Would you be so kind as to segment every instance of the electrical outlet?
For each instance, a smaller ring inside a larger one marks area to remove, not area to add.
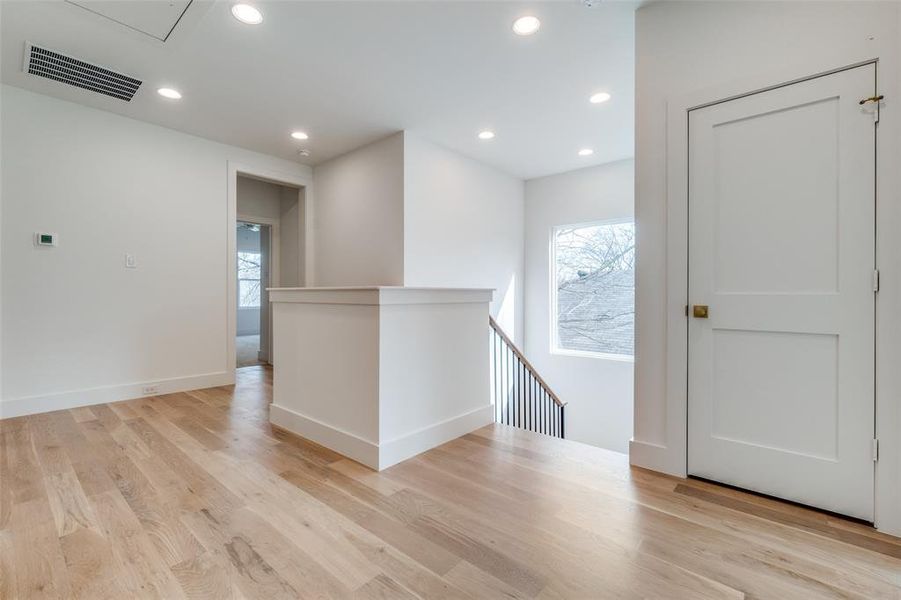
[[[142,387],[142,393],[146,396],[159,394],[159,385],[153,384],[155,385],[149,385]]]

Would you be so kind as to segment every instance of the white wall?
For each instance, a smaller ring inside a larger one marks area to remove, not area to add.
[[[315,285],[322,287],[339,286],[404,285],[404,226],[403,133],[399,133],[316,166],[314,173],[314,185],[316,192],[314,225],[315,261]]]
[[[226,355],[227,249],[227,162],[232,161],[298,176],[310,176],[308,167],[3,85],[2,94],[2,290],[2,416],[142,395],[143,382],[161,382],[160,391],[226,384],[230,379]],[[34,248],[32,234],[40,229],[60,234],[58,248]],[[138,269],[124,269],[125,252],[137,255]]]
[[[306,246],[304,234],[306,228],[304,217],[305,190],[299,190],[292,188],[280,186],[280,214],[279,218],[280,234],[279,251],[280,269],[280,280],[277,284],[283,287],[299,287],[304,285],[305,277],[305,263],[303,250]]]
[[[272,183],[244,176],[238,176],[236,187],[236,207],[238,216],[261,217],[266,219],[279,220],[281,213],[280,207],[282,186]]]
[[[521,180],[405,132],[404,140],[404,284],[410,286],[464,287],[494,288],[496,292],[490,312],[513,339],[521,344],[523,337],[523,184]]]
[[[879,331],[901,331],[901,245],[892,233],[901,230],[901,205],[897,175],[899,132],[897,105],[899,69],[899,3],[893,2],[659,2],[640,7],[636,16],[636,218],[638,226],[637,280],[636,393],[633,463],[678,474],[684,473],[684,402],[675,401],[685,388],[679,382],[680,366],[667,364],[669,343],[677,347],[682,341],[667,338],[667,325],[682,322],[685,297],[667,296],[667,283],[678,287],[677,274],[667,272],[667,169],[670,162],[685,159],[667,155],[668,105],[680,107],[687,96],[703,101],[705,95],[740,93],[873,58],[879,58],[879,92],[887,96],[879,128],[878,177],[879,251],[882,286],[878,299]],[[901,419],[901,378],[895,365],[901,363],[901,347],[895,334],[877,336],[877,425],[882,457],[877,465],[877,526],[901,534]],[[678,145],[673,151],[684,156],[684,148]]]
[[[630,159],[527,181],[525,187],[525,354],[559,397],[567,403],[567,438],[626,453],[632,430],[633,396],[633,362],[604,359],[555,353],[551,353],[550,250],[552,230],[555,226],[618,218],[632,217],[634,203],[634,164]]]

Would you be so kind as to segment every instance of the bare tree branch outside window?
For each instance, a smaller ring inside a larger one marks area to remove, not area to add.
[[[244,308],[255,308],[260,306],[261,298],[261,254],[249,252],[238,252],[238,261],[239,307]]]
[[[633,221],[557,228],[554,233],[554,259],[556,275],[556,317],[557,347],[561,349],[630,356],[634,355],[634,286],[635,230]]]

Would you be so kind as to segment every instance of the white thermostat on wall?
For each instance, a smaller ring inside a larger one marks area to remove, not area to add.
[[[36,246],[48,246],[53,247],[57,246],[58,242],[58,235],[54,233],[36,232],[34,236],[34,241]]]

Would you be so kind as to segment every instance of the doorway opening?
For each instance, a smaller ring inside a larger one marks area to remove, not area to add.
[[[269,286],[271,257],[271,225],[238,221],[236,234],[237,246],[237,277],[238,281],[236,355],[236,368],[264,364],[268,362],[268,348],[261,347],[261,332],[269,325],[263,322],[262,298],[265,290]]]
[[[302,287],[304,279],[304,214],[303,189],[239,174],[236,181],[235,282],[236,311],[235,326],[235,367],[240,368],[274,364],[271,320],[268,287]]]

